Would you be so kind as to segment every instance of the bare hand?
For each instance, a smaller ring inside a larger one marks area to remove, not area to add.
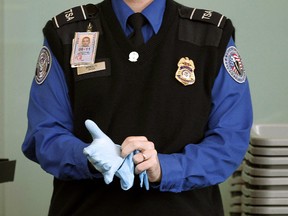
[[[161,180],[161,169],[159,161],[155,147],[153,142],[149,141],[146,137],[142,136],[130,136],[132,137],[127,137],[124,141],[121,146],[121,155],[123,158],[130,154],[131,153],[136,150],[139,150],[139,153],[135,154],[133,158],[133,160],[136,166],[135,167],[135,173],[138,174],[146,170],[148,177],[149,181],[152,182],[160,182]]]

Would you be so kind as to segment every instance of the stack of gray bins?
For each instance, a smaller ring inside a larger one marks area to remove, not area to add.
[[[244,186],[244,182],[242,178],[243,164],[243,162],[239,167],[233,174],[230,178],[229,181],[231,198],[230,201],[230,216],[241,216],[242,214],[242,187]]]
[[[249,148],[242,165],[241,177],[243,182],[241,188],[241,216],[259,215],[270,216],[281,216],[288,215],[288,124],[262,124],[260,125],[254,125],[251,132],[251,138]]]

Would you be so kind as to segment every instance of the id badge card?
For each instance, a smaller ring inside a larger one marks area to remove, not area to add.
[[[99,36],[99,32],[76,32],[74,38],[72,42],[72,50],[70,62],[72,68],[85,66],[94,64]]]

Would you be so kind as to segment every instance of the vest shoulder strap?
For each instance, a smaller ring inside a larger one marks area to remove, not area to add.
[[[85,20],[90,19],[96,16],[98,12],[98,9],[96,5],[92,4],[86,4],[88,5],[83,5],[74,7],[67,10],[53,17],[52,20],[54,28],[59,28],[67,24],[73,23],[74,22],[81,21]]]
[[[218,27],[219,28],[223,28],[227,19],[225,16],[217,12],[210,10],[203,9],[191,8],[184,6],[182,6],[179,10],[179,14],[182,18],[191,20],[198,21],[214,25]]]

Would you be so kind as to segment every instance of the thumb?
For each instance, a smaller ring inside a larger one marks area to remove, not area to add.
[[[94,141],[94,139],[98,139],[107,137],[106,134],[105,135],[97,125],[96,123],[91,120],[90,121],[89,119],[85,121],[85,125],[87,129],[90,133],[93,139]]]

